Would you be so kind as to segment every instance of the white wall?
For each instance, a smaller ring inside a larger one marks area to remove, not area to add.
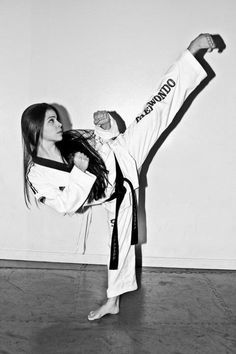
[[[22,155],[20,129],[20,115],[27,105],[38,101],[55,102],[61,105],[68,111],[74,127],[92,127],[92,113],[99,109],[115,110],[121,115],[128,125],[141,109],[156,82],[168,67],[186,47],[192,38],[201,32],[220,33],[228,46],[222,54],[214,53],[206,58],[217,75],[197,97],[181,122],[155,156],[148,170],[145,206],[147,235],[141,234],[140,239],[146,242],[142,245],[143,265],[210,268],[225,268],[236,269],[235,206],[236,187],[235,144],[236,129],[235,110],[235,50],[235,1],[191,0],[170,1],[142,0],[42,0],[0,0],[1,43],[0,70],[1,86],[0,102],[1,120],[0,138],[1,170],[1,203],[0,258],[51,261],[104,263],[108,254],[105,215],[102,207],[96,207],[86,255],[82,257],[78,252],[78,232],[80,225],[79,217],[63,217],[46,208],[39,210],[35,207],[28,211],[24,205],[22,181]]]

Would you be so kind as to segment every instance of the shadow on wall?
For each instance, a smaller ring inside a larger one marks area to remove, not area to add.
[[[63,131],[66,131],[72,129],[72,124],[69,113],[68,113],[67,109],[63,106],[57,103],[52,103],[51,105],[56,108],[57,112],[58,111],[63,128]]]
[[[126,129],[126,125],[124,121],[119,114],[115,111],[109,111],[109,112],[114,120],[116,121],[118,128],[118,129],[120,133],[124,133]]]

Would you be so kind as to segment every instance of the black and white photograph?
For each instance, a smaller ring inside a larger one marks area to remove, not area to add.
[[[0,82],[0,110],[1,114],[0,149],[2,164],[0,190],[1,200],[0,227],[0,354],[236,354],[236,117],[235,110],[236,46],[236,1],[190,0],[0,0]]]

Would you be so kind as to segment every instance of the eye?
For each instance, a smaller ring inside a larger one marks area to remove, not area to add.
[[[51,118],[47,121],[51,124],[53,124],[55,119],[53,118]]]

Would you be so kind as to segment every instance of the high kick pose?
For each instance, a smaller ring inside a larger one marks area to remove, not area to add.
[[[35,197],[40,204],[44,204],[64,214],[73,214],[87,206],[103,203],[107,211],[110,228],[110,254],[108,268],[108,278],[107,301],[99,308],[90,312],[88,316],[88,320],[96,320],[107,314],[117,314],[119,310],[119,296],[126,292],[136,290],[137,286],[135,272],[135,246],[137,239],[136,191],[138,187],[138,172],[150,150],[161,134],[171,122],[187,97],[207,75],[195,57],[199,50],[204,50],[211,52],[216,46],[211,35],[207,34],[201,34],[191,42],[187,50],[183,52],[179,60],[170,68],[157,85],[156,90],[141,112],[123,134],[119,134],[115,122],[107,111],[99,111],[94,114],[95,131],[70,130],[63,133],[59,115],[55,107],[45,103],[33,104],[24,111],[21,122],[24,147],[24,166],[25,198],[27,205],[30,201],[29,187],[33,192]]]

